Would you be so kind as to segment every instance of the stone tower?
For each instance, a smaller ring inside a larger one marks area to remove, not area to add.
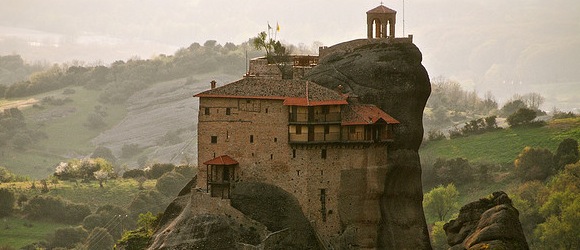
[[[396,11],[389,8],[381,4],[381,5],[377,7],[366,12],[367,14],[367,37],[370,39],[376,38],[380,39],[383,38],[387,38],[391,39],[395,38]]]

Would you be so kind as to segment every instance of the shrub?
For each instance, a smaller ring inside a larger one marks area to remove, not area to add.
[[[461,158],[450,159],[450,160],[439,158],[433,165],[433,170],[435,173],[440,184],[445,184],[452,183],[461,184],[473,180],[473,170],[467,159]]]
[[[148,212],[157,213],[162,212],[166,207],[168,202],[166,196],[155,190],[145,191],[139,193],[132,201],[128,207],[128,209],[135,217],[139,214]]]
[[[156,185],[156,189],[160,192],[166,195],[171,197],[177,195],[180,190],[188,183],[188,179],[179,173],[172,171],[165,174],[158,179]]]
[[[176,167],[175,166],[174,170],[182,175],[186,178],[190,179],[194,177],[195,173],[195,169],[192,167],[188,165],[181,165]]]
[[[86,244],[90,250],[108,250],[113,249],[113,247],[115,243],[113,238],[105,228],[97,227],[91,231],[86,241]]]
[[[145,171],[141,169],[131,169],[124,172],[122,177],[125,178],[135,178],[143,176],[145,176]]]
[[[0,217],[8,216],[12,214],[15,201],[15,197],[13,192],[7,189],[2,188],[1,190],[0,188]]]
[[[562,141],[559,145],[557,149],[556,154],[554,158],[554,162],[558,168],[555,170],[560,170],[564,168],[564,166],[568,164],[572,164],[578,162],[579,158],[578,141],[572,138],[567,138]]]
[[[82,243],[84,241],[88,234],[82,227],[78,226],[79,227],[72,227],[60,228],[55,231],[54,236],[51,241],[50,244],[52,248],[65,248],[70,249],[75,247],[78,243]]]
[[[545,179],[553,173],[555,165],[553,160],[554,158],[553,154],[549,150],[542,148],[537,148],[525,147],[523,151],[518,155],[514,162],[515,172],[516,175],[520,180],[525,181],[539,180],[541,181]]]
[[[535,119],[537,115],[535,111],[531,109],[525,108],[521,108],[507,118],[507,121],[511,128],[512,127],[519,126],[529,124]]]
[[[24,214],[31,219],[46,219],[71,224],[75,224],[79,223],[87,216],[91,213],[90,208],[84,204],[74,204],[57,197],[47,196],[36,196],[28,201],[28,202],[24,207]]]
[[[146,174],[148,179],[157,179],[161,177],[164,174],[171,171],[175,168],[175,165],[169,163],[167,164],[156,163],[150,168],[146,170]]]
[[[122,146],[121,151],[121,158],[129,158],[142,152],[143,150],[144,149],[140,148],[138,144],[133,144],[126,144]]]
[[[444,134],[444,133],[439,130],[429,130],[427,134],[427,140],[432,141],[437,141],[442,140],[446,138]]]

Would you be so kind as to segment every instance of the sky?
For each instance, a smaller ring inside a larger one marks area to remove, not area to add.
[[[247,0],[241,1],[205,0],[0,0],[0,55],[19,53],[26,61],[68,62],[78,60],[88,63],[104,63],[136,57],[146,59],[158,54],[173,54],[178,48],[186,47],[195,42],[202,44],[207,40],[216,40],[221,44],[228,42],[239,44],[267,29],[268,22],[272,27],[280,24],[279,40],[296,45],[301,43],[310,46],[316,41],[328,46],[350,40],[366,37],[366,11],[379,5],[381,1],[359,0],[319,0],[267,1]],[[490,90],[507,96],[525,86],[534,91],[535,85],[566,84],[567,88],[575,88],[574,82],[579,82],[580,54],[580,1],[574,0],[405,0],[384,0],[384,5],[397,11],[397,36],[414,34],[414,42],[423,53],[423,63],[431,77],[442,76],[459,81],[467,88],[482,92]],[[568,95],[561,100],[575,98]]]

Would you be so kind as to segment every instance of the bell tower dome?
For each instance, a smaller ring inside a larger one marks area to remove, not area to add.
[[[385,38],[394,39],[395,37],[396,11],[389,8],[381,4],[381,5],[377,7],[366,12],[367,14],[367,37],[370,39],[376,38],[377,39],[381,39]]]

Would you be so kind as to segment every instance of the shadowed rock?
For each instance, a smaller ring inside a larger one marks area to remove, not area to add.
[[[444,225],[444,229],[447,235],[447,240],[452,250],[471,249],[504,249],[525,250],[529,249],[518,217],[519,213],[512,205],[511,199],[503,191],[494,192],[491,198],[484,198],[468,204],[461,208],[458,218],[449,222]]]
[[[347,52],[336,52],[321,59],[318,66],[310,71],[306,78],[328,88],[337,89],[338,85],[342,85],[343,91],[353,97],[357,97],[363,103],[375,104],[402,123],[394,127],[394,141],[389,147],[389,168],[385,178],[385,186],[381,201],[381,207],[382,223],[378,229],[377,247],[384,249],[431,249],[428,232],[422,206],[421,166],[419,160],[418,149],[422,141],[423,134],[422,117],[424,107],[431,91],[428,73],[421,63],[422,55],[418,48],[412,43],[389,44],[383,43],[372,43]]]

